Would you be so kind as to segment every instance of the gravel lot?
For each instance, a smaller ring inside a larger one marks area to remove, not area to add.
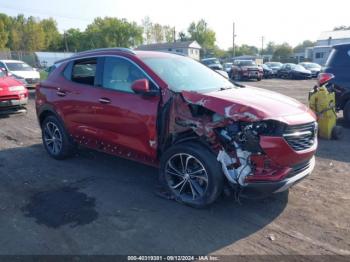
[[[291,189],[288,193],[279,194],[263,200],[243,200],[239,203],[228,197],[221,199],[209,209],[196,210],[159,197],[155,194],[157,170],[140,164],[88,150],[81,150],[76,157],[63,161],[52,160],[46,153],[41,143],[40,132],[36,119],[34,105],[34,96],[32,92],[27,114],[0,118],[0,254],[165,254],[350,254],[350,129],[346,127],[342,141],[320,141],[317,156],[317,168],[311,176]],[[308,90],[314,85],[314,81],[265,80],[247,83],[286,94],[306,103]]]

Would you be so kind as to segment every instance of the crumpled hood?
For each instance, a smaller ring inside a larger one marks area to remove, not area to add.
[[[296,100],[278,93],[259,88],[251,87],[243,87],[245,88],[230,89],[206,93],[202,94],[202,93],[182,91],[182,94],[185,100],[193,104],[198,104],[219,114],[232,119],[236,121],[240,120],[254,122],[252,121],[266,120],[271,119],[280,121],[290,125],[306,123],[315,121],[315,115],[310,109]]]

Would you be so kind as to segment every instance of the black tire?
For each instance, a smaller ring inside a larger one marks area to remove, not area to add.
[[[332,137],[334,140],[338,140],[342,139],[343,135],[343,128],[340,126],[334,126],[332,130]]]
[[[44,119],[41,126],[43,143],[46,150],[51,157],[58,160],[61,160],[72,156],[76,148],[74,143],[67,133],[61,122],[55,116],[51,115]]]
[[[350,100],[348,101],[347,101],[343,109],[343,114],[344,118],[348,125],[349,123],[350,125]]]
[[[180,202],[196,208],[202,208],[210,205],[219,197],[223,190],[224,176],[221,167],[214,154],[205,146],[194,142],[188,142],[175,145],[171,147],[165,152],[161,158],[160,169],[160,181],[168,191],[176,200]]]
[[[257,80],[257,81],[261,81],[262,79],[262,77],[258,77]]]

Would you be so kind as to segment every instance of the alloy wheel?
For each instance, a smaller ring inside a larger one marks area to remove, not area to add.
[[[192,155],[185,153],[180,153],[172,156],[167,162],[165,168],[165,176],[169,187],[172,191],[177,197],[186,198],[194,200],[200,198],[204,196],[207,190],[208,186],[208,175],[206,170],[201,161]]]
[[[52,122],[47,122],[44,128],[44,141],[47,148],[52,155],[57,155],[61,152],[63,143],[61,131],[60,130],[56,124]]]

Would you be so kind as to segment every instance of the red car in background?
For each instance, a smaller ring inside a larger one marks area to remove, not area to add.
[[[264,89],[238,85],[191,58],[163,52],[134,51],[127,49],[117,48],[87,51],[57,62],[46,80],[40,83],[36,90],[36,107],[38,119],[41,127],[44,147],[50,156],[56,159],[63,159],[72,155],[76,148],[80,145],[139,162],[158,167],[160,171],[160,179],[169,194],[179,201],[195,207],[202,207],[213,203],[226,187],[245,195],[256,194],[263,195],[282,192],[301,180],[311,173],[315,164],[314,154],[317,147],[317,126],[314,113],[307,107],[294,99]]]
[[[231,78],[238,81],[250,79],[256,79],[257,81],[261,81],[264,75],[263,73],[263,69],[257,65],[254,61],[250,60],[235,60],[233,63],[231,73]]]
[[[28,92],[27,88],[23,84],[23,83],[7,75],[8,74],[0,69],[0,114],[8,114],[12,113],[21,112],[25,107],[28,101]]]

